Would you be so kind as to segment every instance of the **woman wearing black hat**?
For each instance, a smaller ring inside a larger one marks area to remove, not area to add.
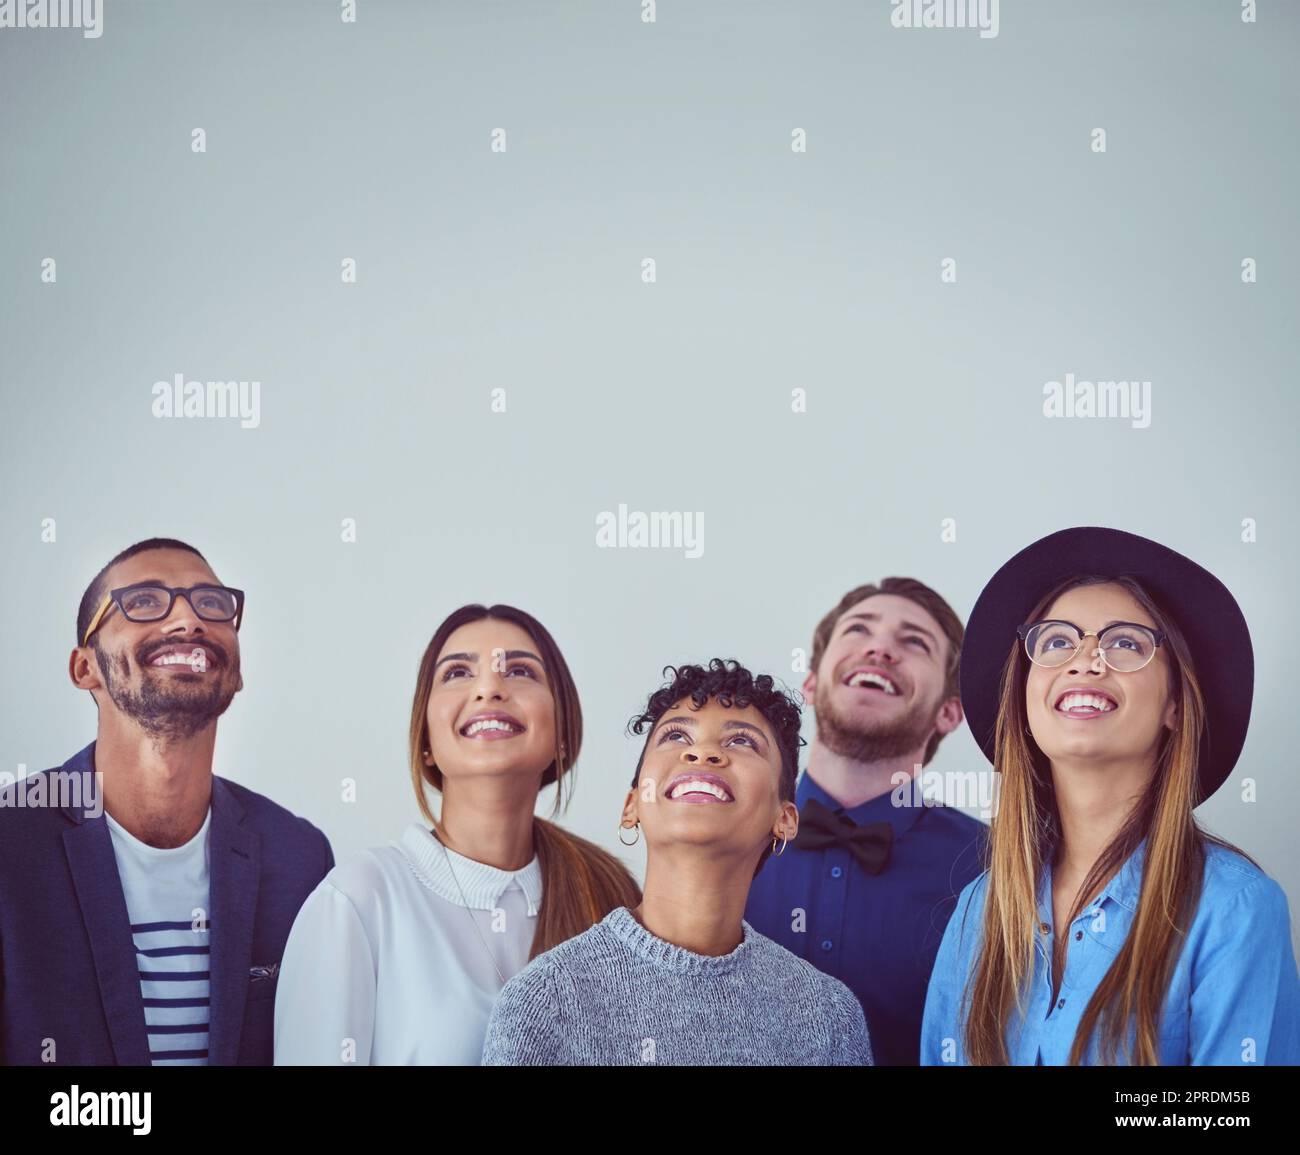
[[[989,869],[963,890],[931,973],[922,1032],[921,1062],[931,1064],[1252,1064],[1300,1062],[1300,991],[1285,893],[1247,855],[1198,827],[1192,810],[1226,780],[1245,742],[1253,683],[1253,657],[1248,629],[1233,596],[1210,572],[1160,544],[1120,531],[1088,527],[1062,531],[1033,544],[1003,566],[981,594],[967,628],[961,676],[963,706],[977,740],[1002,777],[991,831]]]

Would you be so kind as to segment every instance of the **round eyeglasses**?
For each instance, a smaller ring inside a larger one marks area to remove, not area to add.
[[[1098,650],[1105,664],[1117,672],[1134,672],[1146,666],[1166,637],[1163,631],[1135,623],[1113,622],[1098,633],[1083,630],[1073,623],[1061,620],[1045,620],[1019,627],[1017,633],[1023,640],[1027,655],[1036,664],[1048,667],[1059,667],[1073,660],[1080,651],[1086,638],[1090,636],[1097,639]]]

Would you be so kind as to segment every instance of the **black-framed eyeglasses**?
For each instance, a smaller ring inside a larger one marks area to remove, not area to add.
[[[1027,656],[1036,664],[1048,667],[1058,667],[1072,661],[1082,648],[1085,637],[1096,637],[1099,651],[1106,665],[1119,672],[1134,672],[1146,666],[1167,637],[1163,631],[1135,623],[1116,621],[1097,633],[1083,630],[1075,624],[1067,621],[1050,619],[1019,626],[1017,632],[1024,643]]]
[[[112,590],[107,593],[86,631],[81,644],[86,645],[90,637],[102,623],[114,604],[127,620],[140,623],[164,620],[170,614],[177,596],[184,596],[199,618],[206,621],[223,622],[234,620],[236,631],[240,626],[244,601],[244,591],[219,585],[203,584],[187,587],[167,587],[153,582],[143,582]]]

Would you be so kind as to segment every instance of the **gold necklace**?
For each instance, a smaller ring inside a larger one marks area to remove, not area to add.
[[[466,896],[451,861],[449,851],[435,831],[431,831],[435,839],[443,850],[445,859],[462,899],[463,907],[484,949],[492,963],[500,981],[503,988],[506,980],[499,967],[495,957],[488,946],[470,907]]]

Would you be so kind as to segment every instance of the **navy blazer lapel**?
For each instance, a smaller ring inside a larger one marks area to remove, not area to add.
[[[129,917],[113,851],[110,832],[102,813],[88,818],[83,809],[64,807],[62,812],[76,824],[64,833],[65,849],[77,899],[88,936],[104,1013],[118,1065],[150,1065],[151,1058],[136,957]],[[63,765],[63,771],[89,773],[94,770],[93,743]]]
[[[260,835],[241,826],[246,814],[228,785],[214,774],[210,834],[210,1012],[209,1065],[234,1065],[238,1058],[252,959],[253,925],[260,881]]]

